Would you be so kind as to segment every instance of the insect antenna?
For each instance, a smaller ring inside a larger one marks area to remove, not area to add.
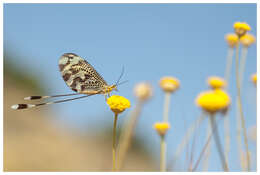
[[[121,72],[121,73],[116,83],[116,86],[118,86],[118,84],[124,73],[124,65]]]
[[[129,80],[125,80],[125,81],[118,83],[117,86],[121,85],[125,83],[129,82]]]
[[[78,97],[69,99],[61,100],[50,102],[41,103],[35,104],[16,104],[11,106],[11,108],[15,110],[26,109],[35,107],[39,106],[52,104],[65,102],[74,100],[83,98],[88,97],[92,95],[95,95],[93,94],[89,94],[89,95]]]
[[[69,96],[78,95],[82,95],[78,93],[74,93],[72,94],[66,94],[58,95],[44,96],[29,96],[24,98],[24,100],[33,100],[44,99],[48,98],[61,97]]]

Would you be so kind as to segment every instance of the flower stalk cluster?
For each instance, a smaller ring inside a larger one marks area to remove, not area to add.
[[[189,129],[178,148],[175,155],[175,159],[177,157],[188,142],[191,135],[199,126],[206,116],[208,116],[209,122],[209,129],[207,143],[203,149],[202,153],[194,168],[190,167],[190,171],[196,169],[204,151],[206,151],[207,145],[209,148],[211,135],[213,135],[221,162],[222,167],[224,171],[229,171],[228,159],[229,147],[229,119],[227,116],[231,103],[231,98],[227,92],[232,64],[232,58],[235,50],[236,82],[237,93],[236,100],[239,112],[238,119],[237,138],[239,143],[238,146],[239,148],[242,168],[250,171],[250,153],[248,147],[248,143],[241,98],[241,90],[248,48],[255,43],[255,37],[247,32],[251,30],[251,28],[247,23],[241,22],[236,22],[233,27],[234,29],[234,33],[228,34],[225,37],[228,47],[227,61],[224,78],[216,76],[212,76],[207,79],[207,83],[211,90],[200,92],[195,100],[197,106],[202,109],[202,115]],[[127,152],[131,144],[131,140],[133,136],[138,117],[139,117],[144,103],[148,101],[153,95],[151,84],[144,82],[136,85],[134,89],[134,94],[137,99],[137,104],[129,116],[129,120],[125,122],[122,133],[120,136],[118,153],[119,155],[117,158],[116,132],[118,116],[128,108],[131,106],[130,101],[122,96],[114,95],[105,100],[114,114],[112,151],[113,161],[113,171],[119,171],[123,163]],[[167,76],[160,79],[159,84],[164,93],[164,101],[162,121],[154,123],[153,127],[160,137],[160,171],[162,172],[166,171],[166,136],[171,126],[169,122],[169,116],[171,96],[180,87],[180,83],[178,79],[170,76]],[[224,126],[226,135],[225,138],[225,149],[223,153],[216,123],[217,114],[224,115],[225,117]],[[243,155],[241,143],[241,127],[243,130],[243,137],[246,150]],[[257,82],[257,75],[255,74],[250,78],[256,87]],[[241,57],[239,60],[239,50],[242,45]],[[204,160],[208,161],[209,153],[207,154]],[[119,160],[118,164],[115,163]]]
[[[242,166],[242,147],[240,141],[241,143],[241,135],[240,128],[244,129],[243,130],[244,142],[246,148],[247,166],[247,171],[250,171],[250,158],[248,144],[247,134],[245,124],[245,119],[243,111],[241,95],[241,88],[243,77],[244,69],[246,60],[247,52],[248,47],[252,45],[255,41],[254,36],[246,33],[251,30],[251,27],[246,23],[236,22],[233,27],[235,32],[239,38],[239,42],[236,47],[236,75],[237,99],[237,103],[239,114],[240,117],[237,118],[238,122],[237,130],[238,135],[237,136],[239,148],[240,160]],[[239,61],[239,52],[240,43],[243,45],[240,62]]]

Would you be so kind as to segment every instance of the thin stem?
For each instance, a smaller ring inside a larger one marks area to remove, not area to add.
[[[228,156],[230,149],[230,125],[228,113],[227,111],[224,115],[224,122],[225,138],[225,147],[224,145],[225,158],[227,161],[228,164],[229,156]],[[224,78],[227,84],[225,89],[227,90],[228,88],[231,71],[232,65],[232,60],[234,53],[234,49],[230,47],[229,46],[227,55],[226,64],[225,74]]]
[[[164,122],[168,122],[169,108],[171,93],[167,92],[166,92],[165,95],[164,110],[163,120]]]
[[[211,152],[211,146],[212,144],[210,139],[209,139],[212,132],[212,129],[211,128],[209,118],[208,120],[208,124],[207,133],[206,140],[209,140],[208,146],[206,147],[205,154],[205,158],[203,160],[203,171],[208,171],[209,159]]]
[[[160,160],[160,170],[161,172],[165,172],[166,170],[166,148],[165,135],[162,135],[161,137],[161,141],[160,146],[161,144]],[[171,93],[170,92],[166,92],[165,94],[164,111],[163,116],[163,120],[164,122],[168,122],[169,109]]]
[[[232,64],[232,59],[234,51],[233,48],[228,48],[228,50],[226,62],[226,66],[224,78],[226,81],[228,87],[228,84],[231,72]]]
[[[112,171],[115,171],[116,169],[116,128],[118,116],[119,115],[115,113],[114,123],[113,128],[113,143],[112,148],[113,162],[113,166]]]
[[[160,146],[161,144],[160,157],[160,170],[161,172],[165,172],[166,170],[166,148],[165,135],[162,135],[161,137],[161,141]]]
[[[241,129],[241,119],[239,113],[238,98],[236,98],[236,107],[237,105],[236,109],[237,113],[236,117],[237,123],[236,121],[237,125],[237,144],[239,157],[240,163],[241,168],[244,170],[243,165],[242,167],[243,163],[243,157],[242,144],[242,140],[241,136],[242,138]]]
[[[240,89],[242,89],[243,82],[243,78],[245,67],[247,55],[248,49],[247,47],[242,47],[241,53],[240,66],[239,72],[240,82]]]
[[[198,127],[205,117],[205,113],[201,113],[201,114],[193,124],[192,122],[192,124],[188,129],[188,130],[183,138],[181,142],[178,146],[174,155],[173,160],[173,164],[174,166],[175,162],[183,150],[184,148],[187,144],[188,143],[191,136]]]
[[[226,172],[230,170],[229,169],[226,162],[224,154],[221,147],[220,138],[219,138],[217,126],[214,125],[216,125],[215,122],[215,117],[216,116],[212,115],[209,117],[211,124],[212,132],[214,137],[218,152],[221,160],[222,166],[225,172],[226,170]],[[215,133],[214,131],[215,129]]]
[[[195,152],[195,148],[198,135],[198,133],[199,132],[195,131],[192,142],[191,147],[191,152],[190,159],[188,165],[188,171],[192,171],[193,161]]]
[[[229,127],[230,125],[228,113],[227,111],[224,115],[224,123],[225,139],[225,145],[224,149],[225,159],[227,160],[226,164],[227,163],[228,166],[229,155],[228,157],[229,154],[230,148],[230,127]]]
[[[245,121],[243,113],[241,97],[241,92],[240,87],[241,89],[240,84],[241,86],[240,79],[240,75],[241,73],[239,71],[239,44],[238,43],[236,50],[236,74],[237,82],[236,80],[237,90],[237,96],[238,106],[240,114],[241,125],[243,130],[244,139],[245,147],[246,145],[247,161],[247,170],[250,171],[250,158],[248,146],[248,142],[246,130],[245,125]],[[240,65],[240,66],[244,66],[242,65]]]
[[[126,156],[127,153],[131,145],[131,140],[134,134],[134,132],[138,118],[140,115],[143,104],[143,101],[138,101],[137,105],[134,110],[130,113],[129,120],[127,120],[124,124],[122,128],[123,128],[122,134],[120,136],[119,140],[118,157],[118,165],[117,170],[120,170],[125,160]]]
[[[203,148],[201,153],[200,154],[198,159],[196,163],[195,164],[194,169],[193,167],[192,171],[196,171],[197,168],[199,164],[201,159],[202,159],[204,153],[206,152],[207,148],[208,147],[211,140],[212,135],[212,131],[208,138],[206,143]],[[214,129],[215,131],[215,128]]]

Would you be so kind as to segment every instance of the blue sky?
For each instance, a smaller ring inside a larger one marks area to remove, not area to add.
[[[256,35],[256,4],[251,4],[4,4],[4,46],[10,50],[24,56],[22,61],[14,57],[11,61],[20,66],[20,68],[40,79],[50,95],[55,94],[72,93],[61,78],[58,68],[58,59],[63,53],[74,52],[89,61],[104,78],[110,84],[114,83],[120,75],[123,65],[125,69],[125,73],[122,79],[130,81],[119,87],[119,94],[127,97],[135,106],[135,99],[132,90],[136,83],[143,81],[149,81],[154,87],[154,96],[150,102],[146,104],[139,121],[137,131],[149,144],[149,149],[154,151],[155,156],[159,156],[159,138],[151,127],[155,122],[162,120],[163,106],[163,93],[158,86],[159,79],[163,76],[170,75],[179,79],[182,87],[173,95],[169,117],[172,127],[167,138],[168,148],[168,159],[170,160],[187,127],[199,116],[201,111],[195,106],[194,101],[199,92],[207,89],[206,80],[211,75],[223,76],[226,62],[227,46],[224,39],[225,34],[233,32],[233,23],[237,21],[244,21],[251,25],[253,35]],[[57,121],[66,123],[72,127],[86,131],[97,130],[103,122],[112,125],[113,119],[112,113],[104,102],[104,97],[100,95],[85,99],[47,107],[57,114]],[[249,49],[244,77],[243,92],[244,110],[247,115],[246,122],[247,128],[256,124],[255,88],[250,81],[250,76],[256,72],[256,46],[252,45]],[[230,113],[230,119],[232,124],[231,137],[230,170],[239,171],[235,134],[235,107],[233,102]],[[199,152],[205,140],[205,136],[207,121],[200,127],[196,150]],[[213,161],[220,161],[213,145],[210,169],[211,171],[221,170],[220,164]],[[233,64],[231,78],[230,95],[234,103],[236,94],[235,83],[235,73]],[[222,120],[219,128],[220,136],[224,136]],[[251,142],[250,147],[254,152],[255,148]],[[120,123],[125,119],[123,114],[120,119]]]

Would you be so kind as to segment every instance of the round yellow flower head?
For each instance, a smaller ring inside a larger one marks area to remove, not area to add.
[[[239,39],[237,35],[235,34],[227,34],[225,37],[226,40],[229,46],[229,47],[233,48],[239,43]]]
[[[112,111],[116,114],[118,114],[124,111],[125,109],[130,107],[130,101],[124,97],[122,96],[114,95],[112,96],[107,99],[107,103]]]
[[[154,128],[160,136],[164,136],[170,127],[170,124],[166,122],[158,122],[154,124]]]
[[[227,93],[220,89],[214,89],[216,90],[212,90],[200,93],[196,99],[196,104],[200,107],[205,111],[211,114],[213,114],[219,111],[220,112],[225,112],[228,108],[230,104],[230,100],[231,101]]]
[[[251,77],[252,82],[256,85],[257,85],[257,74],[253,74]]]
[[[151,85],[148,83],[142,82],[144,83],[140,83],[135,86],[134,90],[134,94],[139,100],[144,101],[148,100],[152,95],[153,93]]]
[[[238,22],[234,23],[234,27],[233,25],[236,35],[237,33],[238,37],[240,37],[246,34],[246,32],[251,30],[251,28],[247,23],[241,22]]]
[[[254,42],[255,44],[255,37],[253,35],[249,34],[246,34],[240,38],[240,42],[241,42],[243,46],[248,47],[252,45]]]
[[[214,76],[210,77],[209,77],[207,81],[209,85],[212,89],[217,89],[222,88],[226,86],[226,81],[220,77]]]
[[[173,92],[178,89],[180,84],[178,79],[168,76],[170,77],[163,77],[160,81],[159,83],[161,88],[166,92]]]

